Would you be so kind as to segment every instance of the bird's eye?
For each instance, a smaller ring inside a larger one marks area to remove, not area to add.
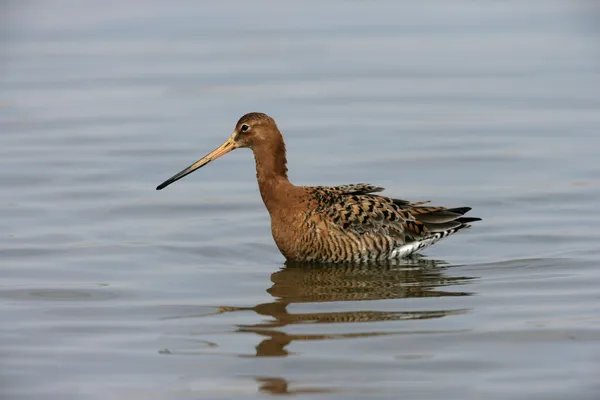
[[[245,124],[243,126],[242,124],[241,131],[243,132],[247,132],[249,130],[249,126]]]

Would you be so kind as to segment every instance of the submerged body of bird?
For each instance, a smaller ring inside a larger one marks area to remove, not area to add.
[[[273,238],[279,249],[287,260],[313,262],[361,262],[390,260],[406,257],[468,226],[480,218],[463,217],[470,207],[451,208],[424,206],[426,202],[412,203],[379,195],[383,188],[366,184],[354,184],[330,187],[316,186],[295,186],[288,179],[285,146],[282,135],[273,119],[263,113],[249,113],[240,118],[232,135],[223,145],[157,187],[160,190],[219,157],[237,148],[246,147],[252,149],[256,163],[257,179],[261,196],[270,215]]]

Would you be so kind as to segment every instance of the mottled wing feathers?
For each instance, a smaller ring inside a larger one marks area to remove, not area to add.
[[[403,228],[400,224],[401,220],[394,209],[396,206],[386,198],[373,195],[346,195],[328,207],[324,207],[319,213],[326,216],[328,221],[345,231],[351,231],[359,234],[368,233],[377,233],[400,238],[403,234]]]
[[[380,192],[384,188],[366,184],[357,184],[332,187],[316,187],[312,188],[313,195],[317,202],[314,212],[319,214],[327,221],[343,231],[352,231],[360,234],[370,232],[395,237],[404,241],[404,231],[420,235],[425,229],[424,224],[417,220],[407,211],[408,201],[383,197],[372,193]]]
[[[311,188],[320,191],[324,191],[335,194],[340,195],[352,195],[350,194],[359,195],[380,192],[384,190],[384,188],[373,185],[361,183],[359,184],[352,184],[336,186],[329,187],[319,186]]]
[[[333,234],[342,239],[349,238],[354,241],[359,241],[361,246],[377,246],[380,253],[387,252],[388,257],[394,250],[407,244],[424,242],[428,245],[458,230],[468,226],[467,223],[480,220],[462,216],[471,209],[467,207],[449,209],[442,207],[422,206],[427,202],[411,203],[404,200],[388,198],[375,194],[384,188],[364,184],[330,187],[309,187],[314,203],[308,218],[316,216],[328,225]],[[415,250],[422,248],[415,246]]]

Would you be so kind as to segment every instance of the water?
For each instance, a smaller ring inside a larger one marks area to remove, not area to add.
[[[275,2],[141,2],[14,1],[2,5],[0,80],[0,394],[2,399],[138,399],[259,398],[292,393],[305,398],[359,399],[507,399],[595,399],[600,391],[600,235],[598,205],[600,201],[600,67],[596,6],[591,2],[318,2],[290,4]],[[155,186],[226,140],[240,114],[259,110],[275,116],[287,139],[291,180],[298,184],[338,184],[366,182],[386,187],[390,195],[415,201],[429,199],[446,206],[470,206],[483,222],[428,249],[422,259],[399,265],[326,268],[286,264],[271,239],[267,213],[258,195],[251,152],[241,149],[158,193]]]

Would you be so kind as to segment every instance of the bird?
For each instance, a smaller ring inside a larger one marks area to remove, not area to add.
[[[270,216],[272,234],[274,241],[282,255],[290,262],[329,263],[364,263],[396,260],[410,256],[452,234],[469,227],[471,222],[480,221],[481,218],[463,216],[472,209],[468,207],[448,208],[428,205],[429,201],[412,202],[381,195],[382,187],[364,183],[335,186],[296,186],[288,180],[286,150],[283,136],[274,119],[264,113],[252,112],[244,115],[239,119],[232,134],[221,146],[157,186],[156,190],[161,190],[214,160],[238,148],[250,148],[255,158],[257,180],[260,194]]]

